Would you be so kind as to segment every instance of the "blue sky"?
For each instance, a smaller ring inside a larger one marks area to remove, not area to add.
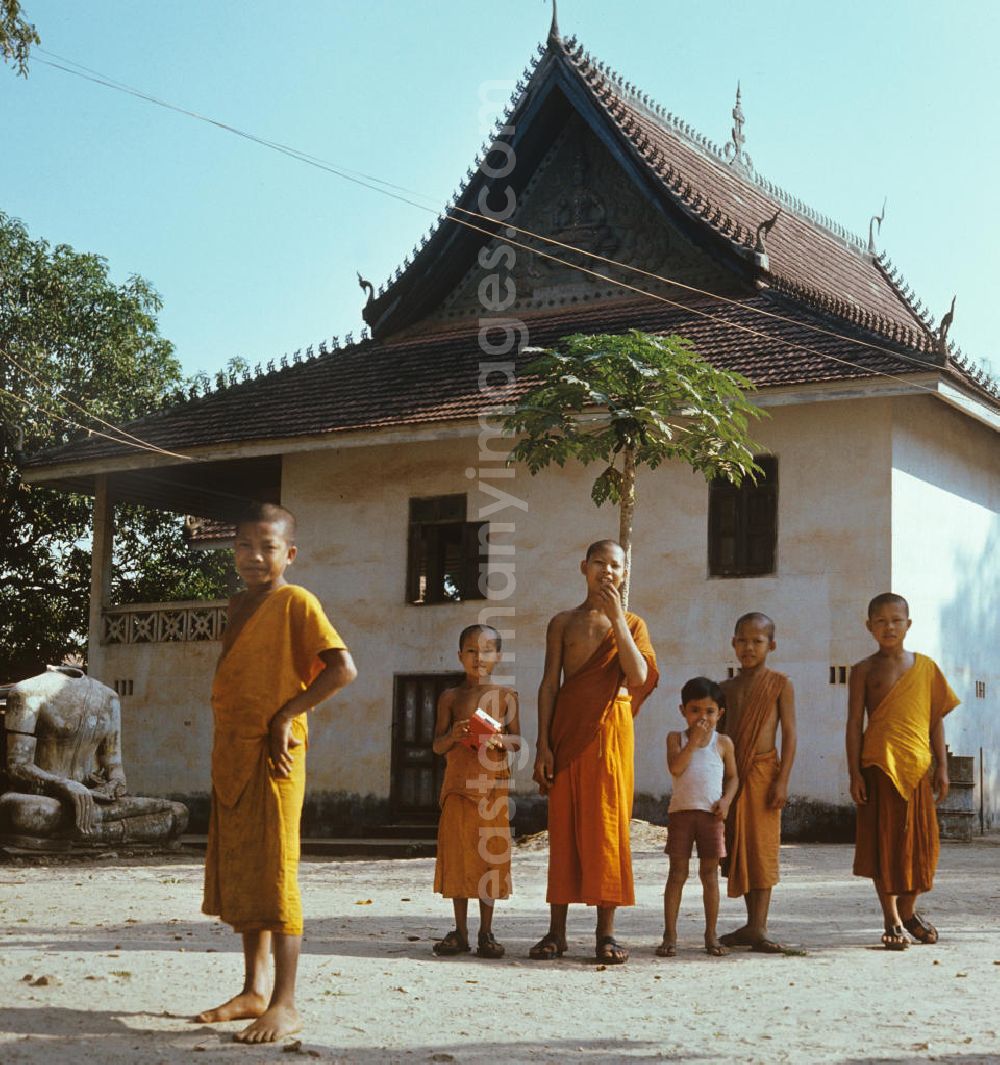
[[[959,294],[952,336],[968,354],[1000,368],[992,322],[1000,216],[990,198],[1000,166],[994,47],[1000,33],[1000,6],[989,0],[880,0],[719,2],[715,0],[560,0],[560,28],[717,143],[728,139],[736,80],[742,80],[748,151],[762,174],[861,235],[888,196],[880,243],[938,320],[955,292]],[[34,62],[26,81],[0,68],[0,209],[24,221],[34,236],[104,255],[116,280],[137,272],[151,281],[165,300],[159,322],[188,372],[217,370],[234,354],[259,362],[361,327],[358,269],[378,286],[429,227],[431,216],[188,118]],[[150,2],[25,0],[25,11],[41,32],[43,48],[191,110],[425,194],[439,207],[461,180],[496,112],[482,113],[482,95],[496,82],[514,82],[548,28],[551,5],[545,0],[512,0],[488,5],[459,0],[316,0],[284,5],[248,0]]]

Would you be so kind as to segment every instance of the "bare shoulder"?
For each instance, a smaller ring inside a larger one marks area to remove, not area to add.
[[[459,686],[443,689],[438,698],[438,708],[447,708],[451,706],[461,689]]]
[[[851,674],[863,677],[869,672],[876,657],[875,655],[871,655],[855,663],[851,668]]]
[[[781,693],[781,696],[786,697],[790,697],[794,695],[794,686],[791,677],[784,674],[781,675],[784,677],[784,682]]]
[[[717,743],[722,752],[725,753],[735,752],[735,748],[732,740],[728,735],[717,732]]]
[[[561,633],[572,620],[577,612],[572,609],[559,612],[550,619],[547,629],[548,633]]]

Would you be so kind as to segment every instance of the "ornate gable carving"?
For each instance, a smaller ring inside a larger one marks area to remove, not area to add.
[[[600,141],[575,113],[544,157],[521,196],[512,220],[513,224],[596,254],[715,291],[732,288],[733,278],[653,210]],[[617,278],[641,289],[675,297],[677,289],[552,245],[537,245],[550,254],[583,266],[601,276],[588,275],[569,266],[515,247],[516,258],[510,272],[516,286],[517,300],[505,313],[515,316],[636,297],[634,292],[609,283],[605,278]],[[486,272],[476,263],[437,310],[405,332],[410,335],[457,324],[483,314],[478,285]],[[488,244],[486,254],[504,243],[499,237]],[[512,239],[530,243],[530,239],[519,235]]]

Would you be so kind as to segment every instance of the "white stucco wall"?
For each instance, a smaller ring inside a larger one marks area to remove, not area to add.
[[[761,445],[779,457],[778,573],[772,578],[714,579],[707,578],[707,485],[684,467],[640,472],[632,608],[647,618],[664,677],[637,721],[637,789],[658,796],[668,789],[663,757],[664,734],[680,722],[676,707],[681,683],[698,672],[722,678],[733,661],[729,643],[735,618],[750,609],[769,612],[779,625],[773,666],[791,674],[798,695],[800,742],[792,795],[832,804],[848,804],[843,741],[847,686],[829,683],[829,666],[850,665],[873,647],[864,625],[865,604],[879,590],[906,586],[918,618],[928,619],[954,611],[961,573],[979,630],[984,655],[997,595],[969,576],[959,551],[987,550],[984,513],[992,506],[994,544],[996,502],[953,486],[993,478],[982,452],[986,444],[973,423],[935,403],[936,420],[885,398],[778,406],[754,431]],[[479,462],[475,435],[387,446],[373,444],[285,455],[282,499],[300,518],[300,553],[288,577],[316,591],[355,655],[361,677],[343,697],[316,711],[311,725],[310,790],[388,797],[393,680],[396,674],[452,671],[458,630],[477,619],[484,602],[414,606],[404,602],[408,505],[410,497],[469,491],[469,519],[494,501],[464,475]],[[575,467],[531,476],[519,468],[513,480],[490,480],[526,502],[527,510],[510,509],[488,515],[493,522],[514,521],[515,565],[514,619],[500,620],[515,633],[505,644],[522,698],[524,733],[535,740],[535,693],[542,667],[547,618],[583,598],[578,562],[588,541],[617,533],[617,512],[593,507],[588,494],[595,471]],[[133,787],[153,793],[207,790],[208,690],[217,644],[108,648],[106,678],[135,676],[136,695],[124,701],[126,750]],[[963,534],[902,551],[906,512],[916,510],[926,522],[930,508]],[[939,658],[962,686],[961,668],[979,668],[972,659],[949,657],[927,620],[917,620],[914,644]],[[946,545],[953,555],[952,570],[932,585],[916,579],[929,564],[920,562],[920,549],[936,561]],[[955,719],[948,736],[958,754],[972,743],[972,718]],[[532,791],[528,768],[518,775],[518,787]]]
[[[1000,645],[1000,441],[996,433],[929,397],[894,401],[892,439],[892,587],[910,601],[913,625],[907,645],[930,655],[939,663],[963,703],[946,720],[946,738],[953,754],[974,757],[977,786],[975,805],[978,813],[980,795],[978,789],[980,749],[983,761],[985,818],[995,824],[1000,814],[1000,736],[997,662]],[[976,681],[985,682],[985,698],[976,695]]]
[[[732,659],[728,643],[736,616],[757,608],[773,614],[780,628],[774,665],[791,673],[799,693],[801,742],[794,792],[827,802],[846,801],[842,737],[846,688],[828,683],[829,664],[848,664],[866,652],[862,604],[889,579],[889,468],[891,409],[885,401],[856,401],[777,408],[755,433],[763,447],[779,455],[779,568],[776,577],[736,580],[707,578],[707,485],[684,467],[642,472],[636,536],[632,607],[647,619],[662,662],[663,681],[638,720],[637,788],[658,795],[668,787],[662,758],[665,733],[676,725],[679,686],[692,674],[723,676]],[[478,441],[468,438],[391,447],[350,448],[285,456],[282,496],[300,519],[300,552],[292,578],[317,591],[354,651],[361,677],[347,696],[315,717],[311,756],[311,787],[388,795],[393,675],[454,669],[457,632],[477,618],[483,603],[414,606],[404,603],[408,499],[470,489],[469,518],[496,501],[464,476],[467,468],[477,467]],[[578,467],[491,481],[527,502],[527,512],[514,508],[489,515],[493,522],[514,521],[514,557],[517,591],[502,604],[514,607],[511,668],[522,697],[525,733],[535,740],[535,693],[541,675],[546,620],[556,611],[576,604],[584,592],[577,564],[588,541],[617,533],[616,512],[595,509],[588,496],[594,472]],[[529,789],[530,770],[523,771],[517,783]]]

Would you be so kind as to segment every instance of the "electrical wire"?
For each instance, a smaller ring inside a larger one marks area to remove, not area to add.
[[[208,124],[332,174],[350,182],[490,237],[496,236],[496,230],[481,227],[455,216],[454,211],[497,225],[497,219],[453,204],[443,214],[408,197],[412,195],[430,199],[427,195],[358,171],[349,169],[158,98],[69,59],[43,49],[38,49],[62,61],[37,60],[49,66]],[[689,292],[757,314],[818,333],[857,347],[867,348],[928,370],[927,362],[885,346],[876,344],[741,302],[581,248],[504,221],[503,226],[522,235]],[[513,246],[633,292],[642,297],[659,301],[715,322],[725,328],[736,329],[771,342],[776,341],[803,352],[859,370],[868,375],[881,376],[915,387],[924,387],[890,373],[857,363],[805,345],[776,337],[677,302],[519,242],[508,240]]]
[[[155,447],[146,447],[134,444],[128,445],[128,442],[93,428],[84,425],[72,419],[48,410],[37,402],[20,395],[6,388],[0,387],[0,393],[5,395],[41,413],[54,420],[62,422],[76,429],[80,429],[89,435],[101,437],[119,445],[125,444],[136,449],[183,459],[190,460],[189,456],[180,455]]]
[[[21,372],[30,377],[48,391],[52,398],[59,398],[86,416],[95,420],[122,436],[121,443],[133,442],[133,446],[183,460],[192,461],[191,457],[167,450],[129,433],[108,421],[101,416],[88,410],[68,396],[63,393],[57,394],[36,374],[31,370],[23,366],[7,351],[0,350],[0,356],[6,359]]]

